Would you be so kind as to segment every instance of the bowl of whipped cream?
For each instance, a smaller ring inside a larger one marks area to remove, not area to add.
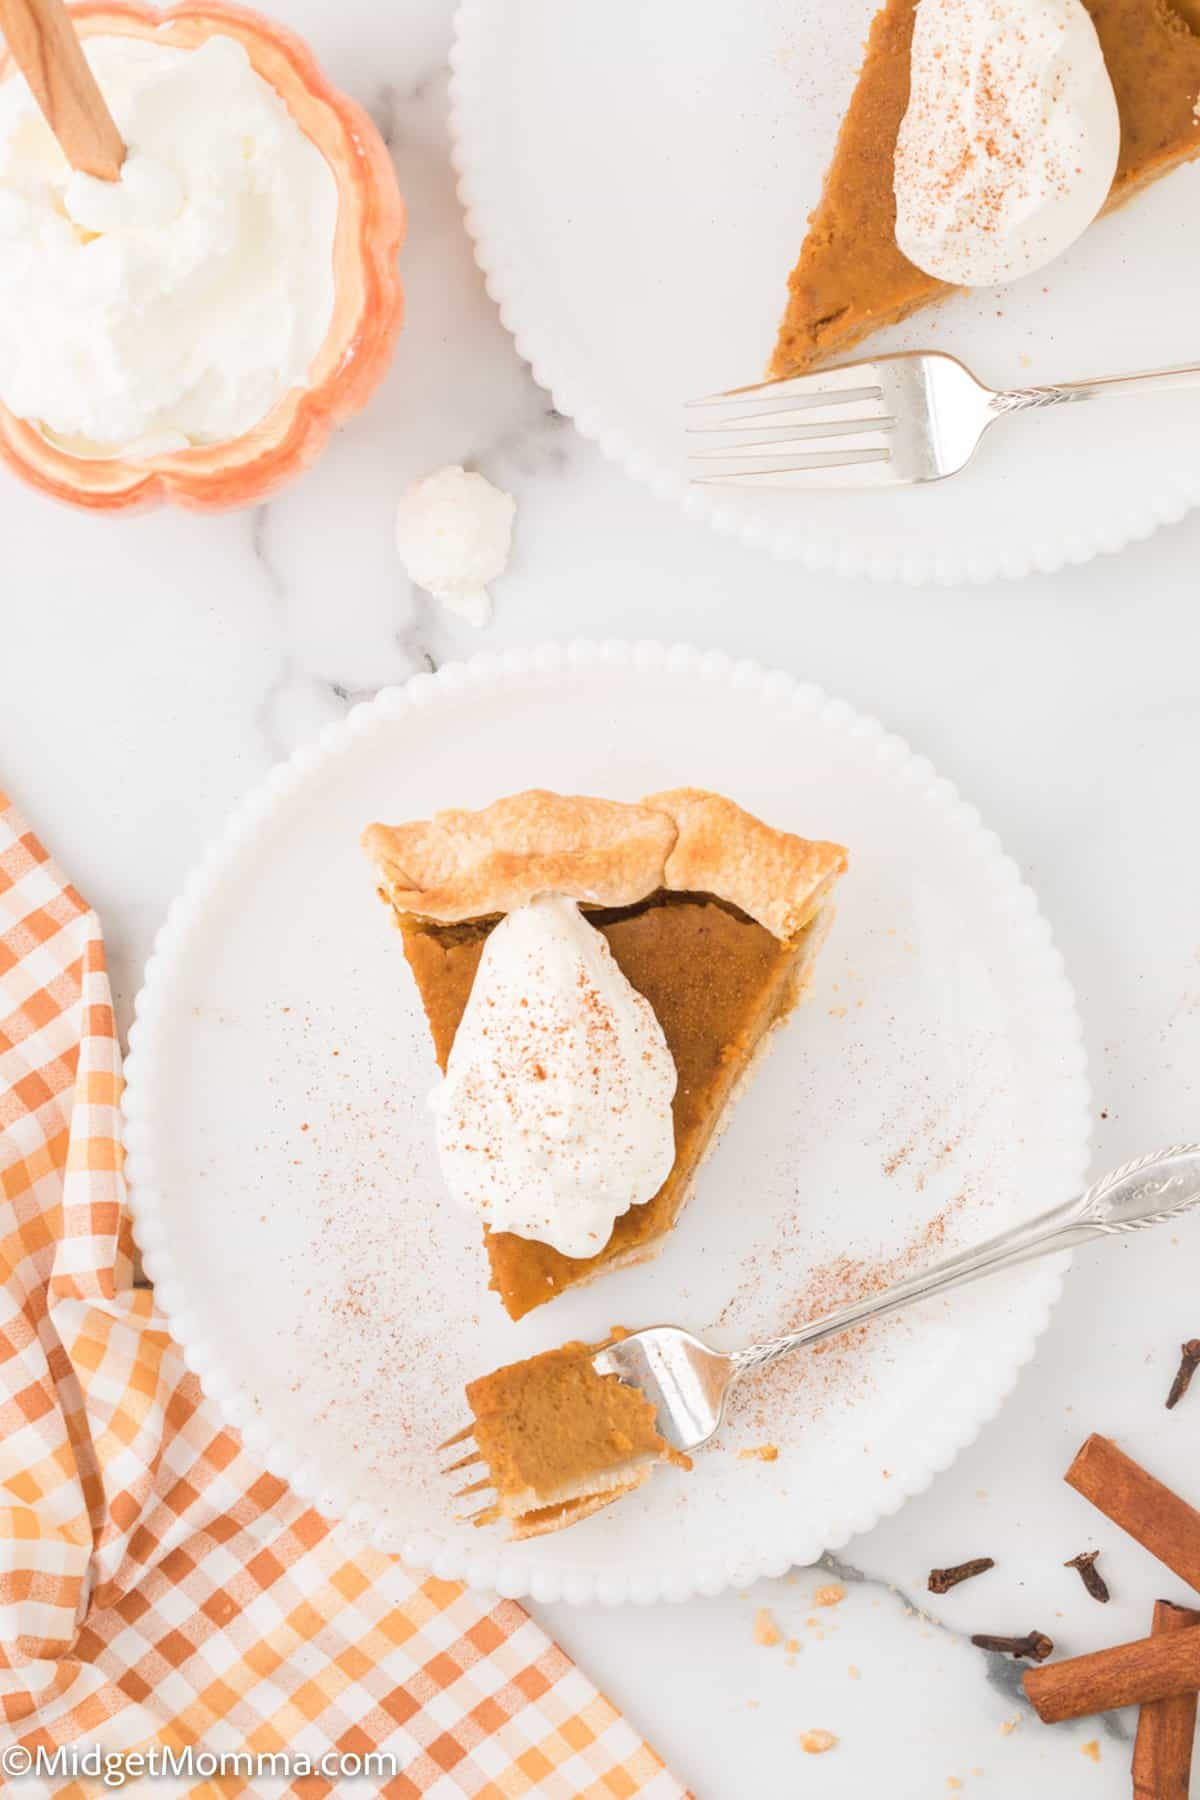
[[[311,464],[336,425],[362,406],[387,369],[402,320],[403,295],[396,263],[406,220],[387,147],[363,110],[327,83],[306,45],[269,19],[217,0],[159,11],[132,0],[72,9],[84,50],[127,149],[118,180],[106,181],[70,168],[20,72],[0,61],[0,456],[23,478],[61,499],[93,509],[117,509],[169,501],[203,511],[256,503]]]

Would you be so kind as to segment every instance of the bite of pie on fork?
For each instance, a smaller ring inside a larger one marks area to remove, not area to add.
[[[470,1519],[479,1527],[507,1519],[517,1539],[544,1534],[581,1520],[641,1486],[655,1466],[667,1462],[690,1470],[690,1453],[711,1442],[721,1425],[730,1392],[743,1375],[868,1321],[1042,1256],[1069,1250],[1087,1241],[1147,1229],[1200,1205],[1200,1144],[1189,1144],[1146,1155],[1105,1175],[1080,1195],[973,1248],[958,1252],[895,1284],[812,1320],[791,1334],[731,1352],[716,1350],[682,1327],[658,1326],[631,1333],[617,1327],[601,1345],[574,1342],[500,1369],[466,1385],[473,1421],[438,1448],[460,1452],[445,1473],[482,1469],[455,1497],[494,1495]]]

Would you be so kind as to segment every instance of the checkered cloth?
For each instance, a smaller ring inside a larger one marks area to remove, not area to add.
[[[412,1574],[393,1559],[360,1549],[261,1469],[213,1415],[156,1312],[152,1293],[132,1286],[132,1242],[124,1198],[119,1118],[120,1062],[98,922],[0,794],[0,1696],[1,1746],[98,1746],[107,1754],[163,1746],[302,1755],[394,1751],[401,1772],[388,1779],[169,1779],[170,1792],[226,1797],[243,1794],[514,1797],[534,1793],[548,1800],[679,1800],[683,1790],[654,1753],[520,1607]],[[0,1785],[15,1800],[96,1793],[94,1781],[37,1778]]]

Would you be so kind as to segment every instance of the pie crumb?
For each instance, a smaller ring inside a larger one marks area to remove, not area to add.
[[[1080,1747],[1081,1754],[1098,1763],[1100,1759],[1100,1748],[1098,1740],[1093,1739],[1083,1743]]]
[[[963,1783],[961,1779],[955,1776],[949,1776],[947,1779],[947,1787],[954,1792],[963,1789]]]
[[[1020,1721],[1020,1714],[1014,1714],[1011,1718],[1003,1722],[1000,1727],[1002,1735],[1010,1735],[1016,1728]]]
[[[857,1680],[861,1678],[861,1670],[855,1665],[852,1664],[848,1666],[848,1674],[851,1679]]]
[[[814,1604],[823,1607],[831,1607],[839,1604],[845,1599],[845,1589],[839,1584],[835,1583],[819,1587],[814,1594]]]
[[[777,1446],[771,1443],[744,1448],[738,1452],[739,1460],[746,1460],[756,1459],[765,1462],[773,1462],[778,1459],[779,1452]]]
[[[760,1608],[756,1613],[754,1623],[754,1640],[757,1645],[772,1646],[782,1642],[782,1636],[768,1608]]]
[[[804,1752],[810,1754],[822,1754],[834,1748],[838,1742],[837,1736],[827,1730],[818,1729],[805,1732],[800,1737],[799,1742]]]

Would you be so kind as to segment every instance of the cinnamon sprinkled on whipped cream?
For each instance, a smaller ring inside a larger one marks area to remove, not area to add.
[[[913,264],[943,281],[962,286],[992,285],[1017,279],[1059,256],[1090,224],[1108,197],[1117,164],[1121,128],[1116,101],[1094,25],[1081,0],[919,0],[914,27],[910,97],[897,142],[894,169],[897,244]]]
[[[678,1075],[661,1026],[649,1003],[627,980],[604,938],[568,899],[550,893],[534,899],[501,919],[487,940],[441,1084],[432,1095],[441,1167],[453,1196],[491,1227],[549,1244],[566,1256],[583,1258],[603,1250],[618,1216],[655,1195],[674,1165],[673,1099]]]

